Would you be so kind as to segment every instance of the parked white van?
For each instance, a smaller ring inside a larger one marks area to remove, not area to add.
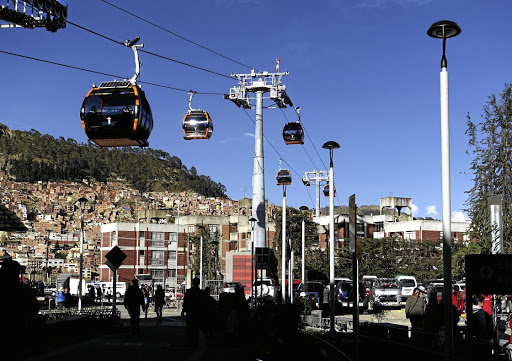
[[[129,283],[125,282],[116,282],[116,298],[124,297],[124,296],[129,285]],[[109,295],[113,295],[113,282],[100,282],[100,287],[101,285],[103,295],[107,296]]]
[[[399,283],[399,287],[401,288],[402,292],[402,301],[406,301],[408,297],[412,296],[414,288],[418,287],[417,286],[417,282],[414,276],[410,276],[400,275],[396,277]]]

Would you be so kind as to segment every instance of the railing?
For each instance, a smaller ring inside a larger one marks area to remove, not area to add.
[[[113,317],[112,309],[104,307],[102,308],[98,308],[85,308],[81,310],[75,309],[76,308],[64,309],[40,310],[39,315],[43,316],[47,321],[52,320],[56,320],[79,316],[83,316],[89,318],[100,319],[109,318]],[[117,309],[115,317],[120,318],[121,312]]]

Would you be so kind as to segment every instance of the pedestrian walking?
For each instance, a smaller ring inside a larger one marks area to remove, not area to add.
[[[189,341],[193,346],[197,346],[199,342],[199,337],[201,326],[205,320],[207,308],[207,299],[204,292],[199,287],[200,281],[197,277],[192,280],[192,287],[185,292],[182,315],[186,315],[187,333]]]
[[[144,295],[139,287],[137,278],[132,280],[132,285],[130,285],[126,291],[124,298],[124,305],[130,315],[132,334],[137,336],[140,332],[140,315],[141,309],[144,305]]]
[[[155,310],[157,318],[157,323],[160,323],[162,320],[162,315],[163,307],[165,303],[165,294],[163,289],[161,285],[158,285],[154,296]]]
[[[417,286],[413,291],[413,295],[407,299],[405,309],[405,313],[406,317],[410,320],[412,328],[414,329],[418,329],[423,327],[423,323],[425,311],[425,301],[423,296],[420,290]]]

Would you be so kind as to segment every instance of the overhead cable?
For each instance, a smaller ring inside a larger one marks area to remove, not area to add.
[[[2,50],[0,50],[0,53],[2,53],[14,56],[36,61],[64,67],[76,70],[98,74],[107,76],[115,78],[120,78],[124,79],[124,76],[116,75],[98,71],[93,70],[79,67],[65,64],[52,61],[19,54],[14,53]],[[164,88],[184,92],[190,92],[190,90],[178,88],[161,84],[144,81],[138,81],[138,83],[150,85]],[[196,92],[197,94],[208,95],[223,95],[223,93],[207,92]]]
[[[151,52],[141,49],[137,51],[141,52],[170,61],[186,66],[199,70],[207,72],[223,77],[231,79],[233,77],[223,74],[204,68],[174,59],[164,56]],[[98,36],[115,43],[124,46],[126,46],[124,42],[121,42],[92,30],[72,22],[68,20],[66,20],[67,23]]]
[[[103,2],[113,7],[134,17],[149,24],[175,36],[181,39],[199,47],[203,49],[213,53],[228,60],[243,66],[250,69],[254,69],[253,68],[236,60],[222,54],[202,45],[174,32],[159,25],[137,15],[109,2],[105,0],[100,0]]]

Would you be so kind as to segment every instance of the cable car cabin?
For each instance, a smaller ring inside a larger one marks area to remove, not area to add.
[[[93,87],[85,97],[81,110],[82,125],[86,134],[91,141],[100,147],[112,147],[135,146],[145,147],[149,145],[148,139],[153,127],[152,113],[144,93],[138,85],[134,85],[129,81],[102,82],[99,87]]]
[[[292,180],[291,174],[289,170],[279,170],[276,177],[277,185],[290,185]]]
[[[184,139],[188,140],[199,139],[209,139],[213,132],[213,123],[211,118],[207,112],[202,110],[190,110],[185,116],[183,120],[183,130],[185,135]]]
[[[283,131],[283,140],[284,140],[286,144],[290,145],[291,144],[304,144],[304,132],[302,127],[300,123],[298,122],[291,122],[293,123],[288,123],[284,126]]]
[[[330,192],[329,188],[329,184],[326,184],[323,189],[323,193],[325,197],[329,197],[329,192]],[[336,189],[334,186],[333,192],[333,196],[336,196]]]

